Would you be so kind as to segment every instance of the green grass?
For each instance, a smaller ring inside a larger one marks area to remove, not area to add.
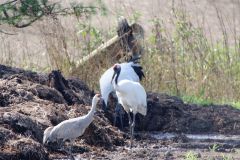
[[[233,107],[233,108],[240,109],[240,101],[231,101],[233,102],[226,100],[222,100],[220,101],[208,99],[203,98],[203,97],[191,95],[192,96],[185,95],[184,96],[180,96],[185,103],[191,104],[195,104],[203,106],[206,106],[214,104],[219,105],[229,105]]]
[[[227,103],[229,104],[235,108],[240,109],[240,102],[229,102],[231,103]]]
[[[184,102],[187,103],[192,104],[196,104],[204,106],[210,105],[214,103],[212,100],[206,99],[199,97],[195,96],[191,95],[193,96],[183,96],[181,97]]]
[[[185,158],[183,159],[188,160],[197,160],[198,159],[197,154],[193,153],[195,152],[190,151],[185,154]]]
[[[209,147],[209,150],[212,152],[216,152],[219,147],[219,145],[217,144],[213,144],[213,145]]]
[[[227,156],[223,154],[222,153],[222,158],[221,156],[222,160],[232,160],[234,159],[230,156]]]

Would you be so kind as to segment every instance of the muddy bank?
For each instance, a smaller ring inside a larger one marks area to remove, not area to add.
[[[215,105],[201,106],[193,104],[185,104],[180,98],[163,94],[148,92],[147,96],[149,97],[147,99],[148,109],[146,117],[139,115],[136,116],[136,130],[141,131],[159,131],[163,132],[186,133],[200,134],[215,133],[227,134],[229,135],[240,134],[240,110],[239,110],[227,105]],[[128,126],[128,119],[126,113],[124,116],[124,124]],[[107,116],[112,122],[113,120],[112,115],[111,111]],[[113,109],[116,103],[110,103]],[[120,128],[120,122],[117,118],[118,122],[117,124]]]
[[[143,117],[143,121],[139,122],[140,125],[138,126],[139,130],[147,130],[152,131],[156,130],[166,132],[189,133],[201,134],[206,133],[211,133],[234,134],[240,134],[240,110],[235,109],[230,106],[226,105],[214,105],[202,106],[186,104],[180,99],[176,97],[172,97],[164,94],[148,93],[148,113],[146,117]]]
[[[42,145],[43,131],[49,126],[55,125],[66,119],[75,117],[86,114],[90,110],[91,99],[94,94],[83,81],[76,78],[66,78],[58,71],[54,71],[48,74],[42,74],[15,68],[0,65],[0,149],[0,159],[37,159],[51,159],[64,157],[65,154],[52,147],[46,147]],[[136,120],[136,131],[149,132],[155,131],[181,133],[210,133],[233,134],[240,134],[240,111],[228,106],[218,106],[214,105],[206,106],[201,106],[186,104],[178,97],[148,92],[148,111],[146,116],[137,115]],[[116,152],[125,152],[122,148],[128,144],[128,122],[127,115],[124,115],[124,125],[123,132],[113,125],[113,118],[115,102],[114,98],[110,98],[110,106],[107,112],[103,112],[101,104],[98,105],[98,109],[94,121],[86,131],[83,137],[79,138],[73,148],[73,153],[81,153],[86,156],[94,153],[96,155],[106,154],[110,152],[118,153]],[[136,136],[136,144],[140,145],[138,141],[140,139],[142,143],[149,147],[146,143],[150,140],[141,136]],[[155,140],[154,143],[161,143]]]
[[[50,159],[54,157],[54,155],[63,154],[56,150],[59,148],[46,147],[42,145],[43,131],[49,126],[55,125],[66,119],[75,117],[87,114],[91,106],[91,98],[94,94],[83,82],[78,79],[74,78],[65,79],[58,70],[48,74],[38,74],[34,72],[26,71],[20,69],[7,67],[0,65],[0,141],[1,139],[0,148],[0,159],[6,160],[7,159]],[[108,150],[112,150],[116,146],[124,144],[123,133],[119,131],[116,127],[113,127],[107,118],[105,118],[104,113],[100,110],[98,105],[98,110],[94,121],[86,131],[83,137],[79,138],[73,150],[75,152],[81,152],[90,151],[92,146],[98,147]]]

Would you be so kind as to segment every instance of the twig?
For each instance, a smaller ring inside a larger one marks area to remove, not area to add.
[[[6,34],[9,35],[17,35],[17,33],[10,33],[5,31],[1,29],[0,28],[0,33]]]

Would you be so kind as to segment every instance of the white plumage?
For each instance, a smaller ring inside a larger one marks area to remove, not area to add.
[[[128,80],[122,80],[118,82],[118,84],[114,86],[116,91],[117,96],[119,100],[119,103],[123,106],[124,110],[128,113],[129,111],[135,114],[139,113],[145,116],[147,112],[146,91],[145,93],[145,90],[139,82],[135,82]]]
[[[88,114],[83,116],[66,120],[53,127],[48,127],[44,132],[43,144],[44,143],[53,142],[61,140],[63,142],[67,140],[70,140],[71,143],[78,137],[82,135],[87,127],[88,127],[93,120],[94,118],[94,113],[96,109],[96,105],[97,103],[100,99],[100,95],[98,94],[97,94],[93,97],[92,101],[92,105],[91,109],[88,113]]]
[[[121,70],[121,66],[117,64],[115,64],[113,68],[114,72],[112,79],[114,87],[115,90],[120,104],[122,105],[124,109],[128,114],[130,129],[131,138],[131,142],[130,147],[132,147],[132,141],[134,133],[135,121],[135,116],[138,112],[139,113],[145,116],[147,113],[147,98],[145,90],[139,82],[135,82],[127,79],[121,80],[118,79],[121,74],[122,74]],[[133,122],[132,120],[130,114],[131,111],[133,114]]]
[[[133,62],[129,62],[127,63],[123,63],[119,64],[121,68],[121,73],[118,78],[120,80],[127,79],[132,81],[139,82],[144,75],[142,71],[141,72],[142,67],[140,65]],[[112,67],[105,71],[104,73],[101,77],[99,83],[100,81],[100,88],[102,97],[106,106],[107,106],[108,98],[110,93],[114,91],[115,91],[112,83],[111,82],[112,75],[114,74],[113,67]],[[135,72],[134,68],[138,68],[137,72],[136,70]]]

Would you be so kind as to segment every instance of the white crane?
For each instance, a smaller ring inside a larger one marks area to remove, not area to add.
[[[144,72],[143,74],[142,68],[137,62],[137,61],[139,58],[140,57],[133,59],[132,59],[128,62],[119,64],[121,67],[121,73],[118,78],[119,81],[125,79],[127,79],[132,81],[139,82],[144,76]],[[115,91],[115,90],[112,83],[111,82],[112,75],[114,74],[113,67],[110,68],[104,72],[104,73],[101,77],[99,83],[100,81],[100,88],[102,97],[104,101],[104,109],[106,109],[109,95],[111,92]],[[122,122],[122,118],[121,113],[116,113],[114,119],[115,119],[114,121],[115,123],[117,114],[119,114],[120,118],[121,126],[123,126]],[[119,105],[117,104],[115,111],[119,111]]]
[[[130,147],[132,147],[133,135],[134,135],[135,119],[136,114],[139,113],[145,116],[147,113],[147,98],[145,90],[142,85],[138,82],[135,82],[127,79],[121,80],[119,80],[119,76],[121,72],[121,65],[117,64],[116,63],[113,67],[114,73],[112,77],[112,82],[116,91],[117,96],[120,104],[122,105],[124,109],[128,114],[130,129],[131,138],[130,143]],[[131,119],[130,112],[134,113],[133,114],[133,120]],[[113,81],[114,79],[114,83]]]
[[[44,132],[43,144],[50,142],[55,142],[60,140],[63,142],[67,141],[65,140],[70,140],[71,147],[72,147],[72,145],[76,138],[82,135],[87,127],[88,127],[93,120],[94,118],[94,111],[95,113],[97,103],[100,99],[100,94],[96,94],[93,98],[92,101],[92,105],[91,109],[88,113],[88,114],[83,116],[66,120],[53,127],[48,127]],[[71,149],[70,147],[70,153],[71,153]],[[71,157],[73,157],[72,154],[71,155]]]

